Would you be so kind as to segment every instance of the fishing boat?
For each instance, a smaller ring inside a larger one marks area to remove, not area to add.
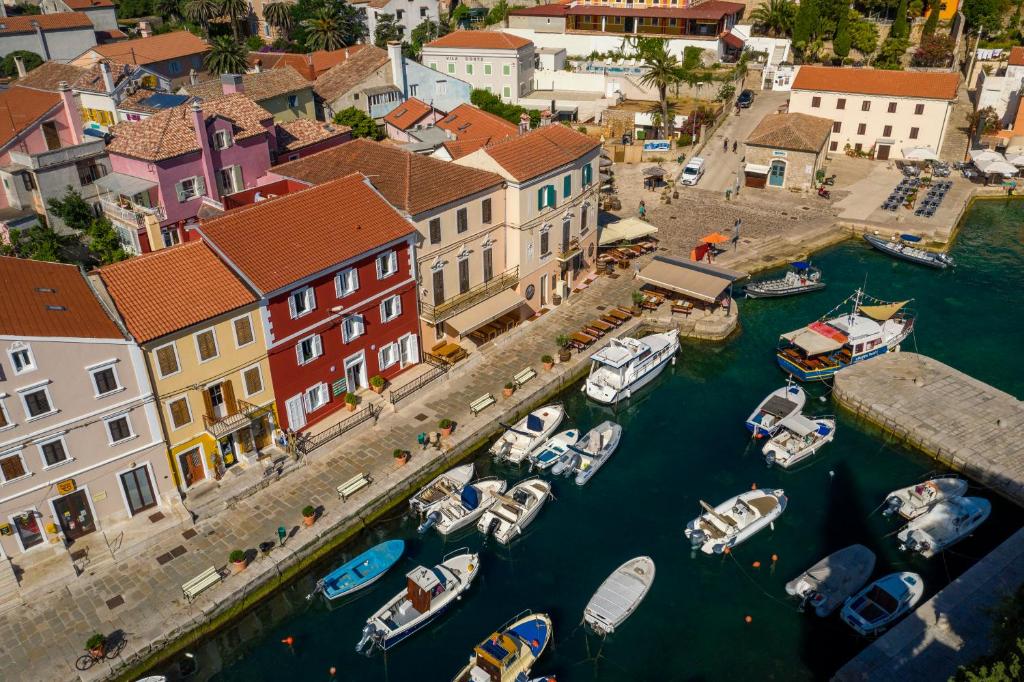
[[[634,392],[654,379],[673,358],[679,347],[678,331],[651,334],[640,339],[630,337],[612,339],[609,345],[591,355],[591,369],[582,391],[591,399],[599,403],[613,405],[631,396]]]
[[[329,600],[337,600],[369,586],[378,580],[399,561],[404,552],[405,544],[403,540],[397,539],[381,543],[360,554],[332,571],[319,580],[312,594],[321,593]]]
[[[897,535],[901,543],[900,549],[915,552],[926,558],[931,558],[969,535],[987,519],[991,512],[991,504],[987,499],[975,497],[958,497],[945,500],[934,505],[928,511],[909,522]]]
[[[765,445],[762,450],[768,465],[776,464],[784,468],[789,468],[817,452],[820,448],[834,439],[836,423],[833,417],[821,417],[809,418],[800,413],[796,413],[779,421],[779,429]]]
[[[413,511],[425,516],[446,502],[454,494],[458,493],[473,477],[474,465],[470,463],[452,469],[437,476],[413,496],[408,502]]]
[[[851,596],[863,587],[869,579],[875,566],[876,556],[871,550],[861,544],[855,544],[833,553],[818,562],[796,578],[786,584],[785,589],[789,595],[801,598],[801,611],[806,604],[811,605],[818,617],[825,617],[830,615]]]
[[[505,491],[507,486],[506,481],[490,477],[465,485],[458,494],[454,495],[427,516],[417,529],[421,534],[433,527],[441,534],[446,536],[454,533],[476,522],[478,518],[498,500],[497,496]]]
[[[752,282],[744,286],[744,293],[747,298],[758,298],[783,297],[812,292],[825,288],[826,284],[821,279],[821,271],[807,262],[799,261],[791,264],[791,268],[783,277],[779,278]]]
[[[492,536],[500,543],[507,544],[521,535],[525,528],[531,523],[551,494],[551,485],[540,478],[534,477],[520,482],[511,489],[508,495],[499,495],[497,503],[484,513],[477,525],[478,530],[486,536]]]
[[[387,650],[421,629],[448,610],[470,586],[473,580],[479,573],[479,555],[462,548],[445,556],[441,563],[431,568],[418,566],[408,573],[406,589],[398,593],[368,619],[356,648],[358,653],[369,647]]]
[[[783,420],[800,412],[806,403],[806,395],[802,388],[789,381],[786,385],[772,392],[761,401],[745,422],[746,428],[757,438],[774,435]]]
[[[534,410],[512,426],[504,425],[507,430],[491,447],[489,451],[497,459],[519,464],[547,440],[564,419],[565,413],[564,406],[560,404],[550,404]]]
[[[569,429],[553,436],[540,446],[531,457],[531,462],[533,466],[541,470],[549,469],[563,456],[571,453],[569,446],[576,444],[581,436],[577,429]]]
[[[817,321],[799,329],[781,335],[776,357],[780,367],[800,381],[826,380],[843,367],[889,352],[899,350],[899,345],[913,330],[914,316],[904,308],[910,301],[886,302],[867,296],[860,289]],[[848,303],[853,304],[849,312],[840,314],[839,308]],[[864,301],[872,301],[869,306]]]
[[[891,492],[886,497],[883,515],[888,516],[898,513],[906,519],[911,520],[923,514],[935,504],[949,499],[963,496],[967,491],[968,484],[966,480],[953,476],[948,476],[933,479]]]
[[[688,523],[684,532],[694,548],[699,547],[705,554],[721,554],[725,549],[737,546],[773,522],[784,510],[787,504],[787,500],[782,489],[770,490],[755,489],[743,493],[728,500],[713,508],[703,500],[699,502],[705,512]]]
[[[921,242],[921,237],[908,234],[901,234],[898,238],[894,235],[889,241],[873,234],[865,234],[864,239],[875,249],[895,258],[937,269],[944,269],[954,265],[953,258],[947,254],[926,250],[912,245]]]
[[[899,572],[890,574],[876,580],[852,597],[847,599],[841,612],[841,619],[860,634],[866,636],[879,634],[891,624],[914,608],[923,595],[924,585],[920,575],[909,572]]]
[[[526,682],[532,667],[552,638],[554,628],[548,614],[526,611],[504,625],[475,647],[468,664],[454,677],[453,682]]]
[[[581,486],[586,484],[611,456],[620,443],[622,428],[619,424],[610,421],[606,421],[591,429],[576,445],[570,446],[574,456],[571,462],[571,468],[567,469],[566,475],[570,475],[572,471],[576,472],[575,483]]]
[[[655,575],[655,565],[650,557],[642,556],[631,559],[620,566],[604,581],[589,601],[584,611],[584,622],[598,634],[603,636],[613,633],[636,609],[645,597],[653,582]]]

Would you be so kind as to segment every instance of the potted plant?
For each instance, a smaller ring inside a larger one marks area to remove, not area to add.
[[[85,649],[95,658],[103,658],[105,654],[106,638],[105,636],[99,633],[95,633],[87,639]]]
[[[440,419],[438,426],[441,432],[442,436],[446,438],[450,436],[453,428],[453,424],[452,420],[448,418]]]
[[[504,385],[503,390],[503,397],[507,399],[513,395],[515,388],[514,382],[509,381]]]
[[[380,394],[383,392],[385,385],[385,380],[380,374],[372,376],[369,380],[369,383],[371,388],[375,393]]]
[[[550,371],[553,367],[554,363],[554,359],[550,354],[542,355],[541,359],[543,366],[546,371]]]
[[[561,334],[556,337],[556,343],[560,349],[558,356],[560,362],[564,363],[571,360],[571,353],[569,349],[569,345],[572,338],[565,334]]]
[[[302,513],[304,525],[308,527],[314,525],[316,512],[314,506],[308,505],[302,509]]]
[[[396,448],[393,452],[393,456],[399,466],[405,465],[409,460],[412,454],[407,450]]]
[[[246,560],[245,553],[241,550],[237,549],[230,552],[229,559],[232,565],[232,569],[233,573],[240,573],[246,566]]]
[[[634,315],[639,315],[641,312],[641,305],[645,299],[644,294],[638,290],[631,293],[631,299],[633,304],[632,311]]]
[[[355,411],[357,405],[359,401],[358,396],[354,393],[350,392],[345,395],[345,401],[347,409],[351,412]]]

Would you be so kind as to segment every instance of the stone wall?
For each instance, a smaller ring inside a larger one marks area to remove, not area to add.
[[[746,163],[768,166],[775,160],[781,160],[786,162],[786,169],[783,187],[779,188],[766,185],[766,190],[799,188],[805,190],[809,189],[813,186],[815,172],[820,165],[821,155],[811,153],[752,146],[747,144],[745,154]]]

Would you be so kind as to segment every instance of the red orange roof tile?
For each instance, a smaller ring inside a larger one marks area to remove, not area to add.
[[[476,30],[460,30],[448,34],[423,46],[429,48],[489,49],[517,49],[530,45],[532,41],[515,35],[498,31]]]
[[[403,131],[411,127],[427,115],[433,110],[431,106],[416,98],[410,98],[404,102],[387,114],[384,118],[384,122],[390,124]]]
[[[600,142],[560,124],[550,124],[533,130],[523,135],[500,141],[485,148],[486,153],[517,181],[526,181],[573,162],[600,146]]]
[[[960,77],[958,73],[897,71],[861,68],[801,66],[791,89],[872,95],[950,100],[956,98]]]

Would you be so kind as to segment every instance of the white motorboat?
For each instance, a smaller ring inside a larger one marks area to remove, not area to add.
[[[824,445],[833,440],[835,434],[836,422],[834,418],[828,417],[808,418],[798,412],[780,421],[778,431],[766,444],[762,450],[768,465],[777,464],[784,468],[788,468],[813,454]]]
[[[552,622],[547,614],[527,611],[504,625],[475,647],[468,663],[456,676],[452,682],[526,682],[531,669],[553,636]]]
[[[673,358],[679,347],[679,337],[676,331],[651,334],[640,339],[630,337],[612,339],[609,345],[593,354],[590,373],[583,388],[584,393],[594,401],[604,404],[614,404],[631,396],[634,392],[654,379]]]
[[[602,584],[589,601],[584,612],[584,621],[599,635],[611,634],[619,626],[633,613],[647,594],[655,578],[655,565],[651,557],[641,556],[632,559],[619,566]]]
[[[550,468],[563,456],[571,453],[569,446],[577,444],[581,433],[576,429],[569,429],[553,436],[540,446],[531,457],[532,465],[537,468],[543,470]]]
[[[590,430],[575,446],[569,446],[574,455],[570,459],[570,465],[564,472],[566,476],[576,473],[575,481],[577,485],[583,486],[611,456],[619,444],[621,438],[622,426],[609,420]]]
[[[425,516],[449,500],[452,495],[457,493],[472,479],[474,471],[474,465],[470,463],[452,469],[437,476],[413,496],[408,502],[413,511]]]
[[[476,526],[485,536],[492,535],[500,543],[507,544],[521,535],[525,528],[531,523],[551,494],[551,487],[549,483],[539,478],[535,477],[520,482],[511,489],[508,495],[498,495],[498,502],[485,512]]]
[[[931,558],[969,535],[987,519],[991,512],[991,504],[987,499],[975,497],[958,497],[945,500],[935,504],[928,511],[909,522],[897,535],[903,550],[916,552],[925,558]]]
[[[870,577],[875,565],[876,557],[872,551],[863,545],[857,544],[845,548],[831,554],[815,564],[799,576],[786,584],[785,589],[788,594],[802,599],[802,605],[810,603],[818,617],[826,617],[866,584]]]
[[[914,608],[924,594],[924,583],[918,574],[907,572],[900,572],[887,575],[874,581],[854,596],[847,599],[841,612],[841,619],[859,633],[866,636],[880,633],[891,624]]]
[[[745,492],[726,501],[713,508],[703,500],[700,503],[705,512],[688,523],[684,532],[694,548],[699,547],[705,554],[721,554],[725,549],[737,546],[773,522],[785,510],[787,499],[782,489],[766,490],[755,489]]]
[[[462,548],[445,556],[442,562],[432,568],[418,566],[407,574],[406,589],[398,593],[368,619],[356,648],[358,653],[368,646],[376,646],[383,650],[387,650],[422,628],[448,610],[470,586],[473,580],[479,573],[479,555]]]
[[[512,426],[505,425],[507,430],[491,447],[489,452],[496,457],[518,465],[547,440],[564,419],[565,413],[564,406],[560,404],[550,404],[534,410]]]
[[[757,438],[774,435],[780,427],[780,423],[786,418],[800,413],[806,402],[806,395],[802,388],[790,382],[766,396],[750,415],[746,421],[746,427]]]
[[[953,476],[948,476],[933,479],[891,492],[887,495],[883,512],[883,516],[890,516],[897,512],[906,519],[911,520],[923,514],[932,506],[947,499],[963,496],[967,491],[968,484],[966,480]]]
[[[458,494],[452,496],[433,511],[431,511],[417,529],[421,534],[433,527],[442,535],[450,535],[476,522],[478,518],[498,500],[497,495],[503,493],[507,486],[506,481],[490,477],[465,485]]]

